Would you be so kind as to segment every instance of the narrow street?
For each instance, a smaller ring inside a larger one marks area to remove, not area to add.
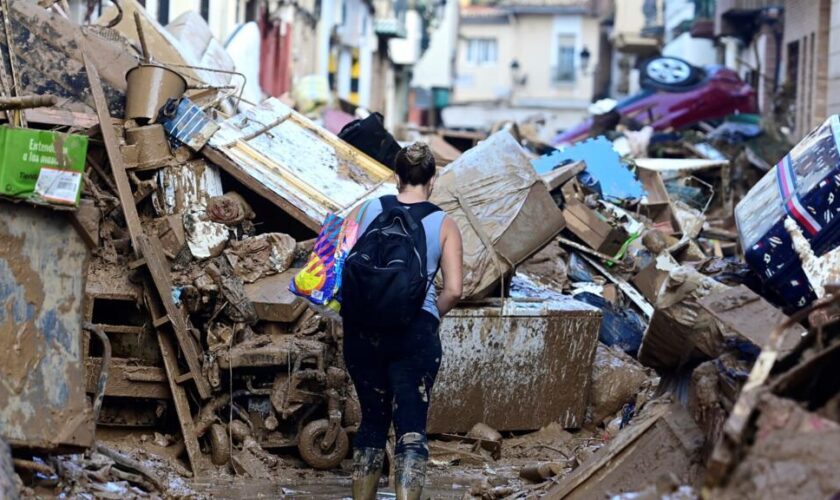
[[[0,456],[0,500],[37,498],[356,499],[697,499],[834,498],[840,496],[840,383],[834,368],[840,360],[840,8],[840,0],[299,0],[0,0]]]

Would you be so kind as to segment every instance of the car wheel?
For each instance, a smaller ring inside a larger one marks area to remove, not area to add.
[[[681,59],[672,57],[667,57],[663,56],[650,59],[643,64],[641,70],[641,80],[642,86],[656,89],[669,90],[674,89],[678,90],[692,85],[698,82],[702,76],[700,69]]]

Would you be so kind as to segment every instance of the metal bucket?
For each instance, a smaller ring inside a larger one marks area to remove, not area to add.
[[[125,119],[154,121],[157,117],[160,110],[170,98],[180,98],[187,89],[187,82],[180,74],[168,68],[152,64],[141,64],[128,71],[126,75],[127,85]]]

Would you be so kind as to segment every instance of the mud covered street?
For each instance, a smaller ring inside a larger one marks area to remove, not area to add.
[[[384,0],[37,0],[0,1],[0,499],[351,498],[353,486],[379,484],[378,498],[467,499],[693,499],[834,498],[840,494],[840,385],[835,371],[840,353],[840,93],[836,0],[804,2],[526,0],[407,2]],[[390,276],[387,294],[358,270]],[[373,259],[400,245],[403,258]],[[373,235],[390,241],[369,251]]]

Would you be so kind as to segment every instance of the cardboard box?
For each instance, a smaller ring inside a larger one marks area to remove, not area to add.
[[[23,128],[0,127],[0,195],[25,199],[36,202],[69,205],[78,205],[86,159],[88,140],[86,136]]]
[[[670,270],[679,266],[678,262],[671,254],[663,253],[638,272],[630,281],[645,298],[652,303],[656,303],[659,291],[663,282],[668,278]]]
[[[548,244],[565,226],[563,215],[545,185],[530,166],[529,157],[509,131],[501,130],[474,148],[466,152],[439,175],[431,200],[443,210],[457,223],[462,235],[464,251],[464,297],[475,299],[488,296],[499,286],[501,279],[510,275],[516,266]],[[500,254],[500,265],[495,265],[493,253]]]
[[[629,237],[623,228],[614,228],[597,212],[587,207],[583,202],[583,191],[576,179],[571,179],[561,189],[565,202],[562,212],[566,222],[566,228],[592,249],[608,255],[614,255],[618,253],[624,243]]]
[[[653,227],[668,235],[677,234],[680,232],[680,227],[673,210],[671,206],[671,201],[659,172],[642,168],[638,168],[637,174],[645,189],[646,193],[646,200],[640,204],[640,212],[653,222]]]

